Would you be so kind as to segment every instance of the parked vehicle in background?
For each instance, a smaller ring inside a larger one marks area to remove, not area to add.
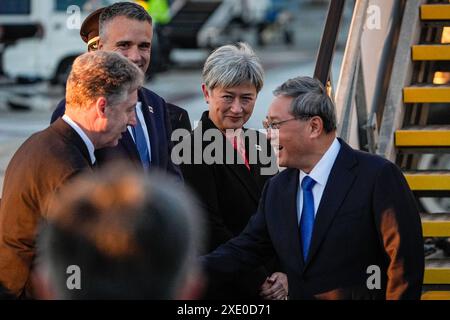
[[[189,0],[178,0],[173,2],[171,9],[172,17],[170,22],[165,25],[163,33],[170,41],[172,48],[185,48],[189,49],[200,48],[214,48],[221,45],[235,41],[247,33],[250,27],[256,27],[264,18],[269,5],[269,0]]]
[[[0,42],[4,45],[12,43],[21,38],[33,37],[42,35],[41,30],[42,27],[40,23],[36,21],[31,21],[27,18],[31,13],[31,0],[3,0],[0,4]]]
[[[43,81],[64,85],[74,59],[87,50],[79,35],[79,27],[88,14],[98,8],[121,0],[0,0],[0,50],[3,45],[3,69],[6,76],[19,83],[33,83]],[[150,72],[154,73],[166,70],[170,64],[170,54],[173,49],[211,49],[230,42],[247,41],[249,34],[263,31],[261,27],[271,26],[272,22],[267,23],[267,12],[271,10],[282,11],[291,0],[278,0],[275,8],[271,0],[175,0],[166,3],[171,3],[170,16],[166,21],[155,20]],[[164,2],[135,0],[156,16],[163,11],[152,12],[151,4]],[[290,23],[279,24],[279,21],[289,21],[285,19],[276,19],[278,28],[283,28]],[[290,34],[286,33],[287,42],[291,41]],[[273,33],[266,33],[269,37],[263,39],[269,39]]]
[[[0,42],[4,43],[3,58],[3,70],[7,76],[19,82],[34,82],[42,80],[49,80],[54,84],[64,84],[74,59],[80,54],[86,51],[86,46],[81,40],[79,34],[79,27],[84,18],[91,12],[97,8],[112,3],[112,0],[0,0],[0,29],[9,30],[7,34],[3,32]]]

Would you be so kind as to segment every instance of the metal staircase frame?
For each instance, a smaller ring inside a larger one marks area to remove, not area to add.
[[[411,51],[411,47],[419,41],[421,29],[420,13],[418,9],[421,5],[426,3],[426,0],[407,0],[402,21],[399,39],[401,39],[398,44],[396,51],[391,77],[378,137],[378,144],[376,150],[377,154],[390,160],[395,162],[396,152],[393,138],[396,129],[400,128],[403,121],[405,110],[403,106],[403,88],[409,85],[413,72],[413,61],[404,57],[410,57]]]
[[[436,153],[448,152],[446,148],[450,146],[450,131],[437,125],[426,125],[429,103],[442,102],[449,103],[450,89],[448,84],[440,86],[430,85],[433,69],[430,64],[417,64],[417,62],[449,60],[450,44],[430,44],[439,33],[434,30],[424,28],[424,19],[421,15],[421,10],[431,5],[425,0],[408,0],[404,3],[401,20],[395,26],[398,33],[392,45],[394,52],[392,68],[387,67],[377,72],[384,72],[384,79],[388,83],[386,96],[379,99],[378,104],[373,104],[372,110],[368,112],[366,100],[361,54],[361,40],[369,0],[356,0],[352,21],[342,64],[341,71],[335,98],[338,120],[338,136],[351,143],[356,134],[358,141],[352,145],[384,157],[395,163],[399,161],[404,168],[416,168],[417,158],[426,151]],[[450,299],[450,258],[431,256],[426,259],[423,299]],[[439,197],[448,196],[450,189],[450,172],[442,170],[442,172],[422,171],[403,172],[411,189],[418,197],[425,196]],[[448,212],[421,213],[423,237],[450,238],[450,221]],[[447,22],[450,5],[445,4],[445,15],[434,8]],[[375,95],[384,93],[378,87]],[[411,85],[411,81],[418,81],[419,85]],[[379,132],[376,127],[378,122],[380,126]]]
[[[361,38],[366,18],[366,14],[369,0],[356,0],[354,11],[347,42],[339,78],[335,97],[336,111],[339,121],[338,134],[344,141],[349,141],[351,133],[351,128],[353,109],[356,103],[358,122],[363,121],[362,126],[366,124],[367,116],[367,108],[365,99],[364,84],[364,78],[362,74],[361,59]],[[354,102],[354,99],[358,99],[357,103]]]

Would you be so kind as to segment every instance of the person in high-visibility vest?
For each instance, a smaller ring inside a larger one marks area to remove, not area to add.
[[[170,5],[168,0],[136,0],[135,2],[145,8],[146,10],[151,16],[154,22],[160,25],[166,24],[170,21],[171,17],[170,12]]]
[[[169,1],[167,0],[148,0],[148,6],[147,10],[157,24],[162,25],[164,25],[170,22],[171,18]]]
[[[170,58],[171,46],[170,39],[165,35],[164,28],[171,20],[170,7],[170,1],[166,0],[136,0],[135,2],[145,8],[152,18],[156,35],[153,39],[152,48],[152,54],[151,59],[152,63],[151,67],[153,71],[163,71],[167,69],[171,63]]]

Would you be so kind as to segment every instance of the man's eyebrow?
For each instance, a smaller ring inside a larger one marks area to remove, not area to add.
[[[127,40],[120,40],[115,43],[117,44],[128,44],[132,42],[128,40]]]
[[[226,94],[242,96],[253,96],[254,94],[250,92],[246,93],[239,94],[232,91],[229,91],[225,89],[224,91]]]

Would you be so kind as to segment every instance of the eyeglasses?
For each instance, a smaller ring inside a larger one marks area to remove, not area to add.
[[[282,124],[288,122],[292,120],[296,120],[300,119],[298,117],[294,117],[286,120],[275,122],[269,122],[268,118],[264,119],[262,122],[263,127],[267,130],[270,128],[272,130],[276,130],[280,128]]]

